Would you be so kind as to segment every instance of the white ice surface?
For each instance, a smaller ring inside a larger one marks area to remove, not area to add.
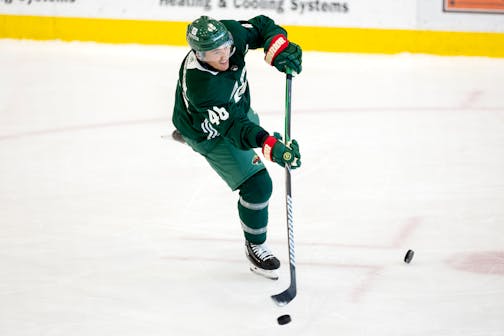
[[[298,296],[291,304],[278,309],[268,297],[288,287],[283,169],[268,163],[275,189],[270,205],[269,245],[284,262],[277,282],[260,278],[248,270],[236,208],[237,193],[232,193],[203,160],[186,146],[161,137],[173,130],[170,119],[177,73],[185,48],[2,40],[0,44],[0,336],[66,336],[247,335],[504,336],[504,59],[439,57],[422,55],[368,55],[305,53],[303,73],[293,80],[292,136],[300,142],[304,166],[293,173],[293,188],[298,287]],[[283,131],[284,76],[264,63],[260,52],[249,52],[248,65],[253,107],[261,116],[263,126],[271,131]],[[288,313],[293,323],[279,327],[276,317]],[[417,253],[410,265],[401,260],[409,248]]]

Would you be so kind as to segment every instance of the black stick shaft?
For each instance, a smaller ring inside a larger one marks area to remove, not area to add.
[[[286,200],[287,233],[288,239],[289,262],[290,276],[290,285],[286,290],[278,294],[272,296],[272,298],[278,305],[282,306],[287,304],[294,299],[297,294],[296,277],[296,267],[295,258],[294,241],[293,226],[294,222],[293,217],[292,192],[291,179],[291,169],[290,164],[285,164]],[[286,77],[286,86],[285,133],[286,145],[291,141],[290,132],[291,134],[291,102],[292,80],[292,74],[288,69]]]

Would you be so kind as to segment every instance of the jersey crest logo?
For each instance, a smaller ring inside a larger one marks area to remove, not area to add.
[[[262,164],[262,162],[259,156],[257,154],[255,155],[254,156],[252,160],[252,164],[254,165],[258,165]]]

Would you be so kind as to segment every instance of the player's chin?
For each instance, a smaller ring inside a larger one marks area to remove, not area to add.
[[[218,63],[218,68],[216,68],[220,71],[224,71],[228,70],[229,66],[229,61],[228,61],[224,63]]]

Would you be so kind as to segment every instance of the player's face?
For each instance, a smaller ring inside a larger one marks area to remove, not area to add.
[[[229,60],[231,52],[231,44],[226,44],[218,48],[205,52],[203,59],[203,61],[210,65],[215,69],[219,71],[226,71],[229,67]]]

